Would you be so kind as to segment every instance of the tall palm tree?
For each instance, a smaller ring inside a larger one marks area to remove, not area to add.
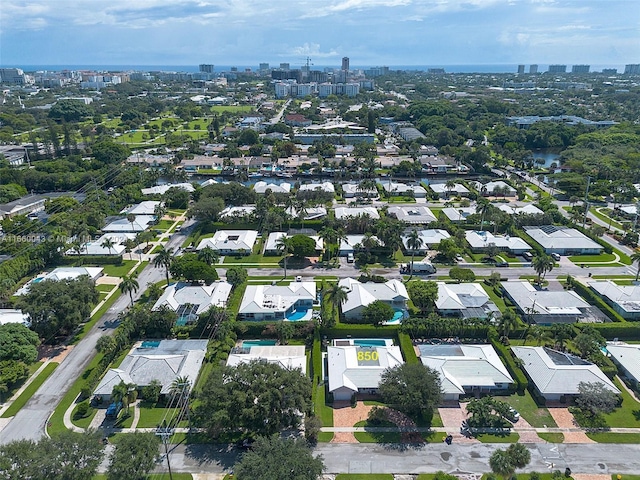
[[[512,310],[507,309],[498,321],[497,326],[499,330],[502,337],[508,337],[512,330],[518,326],[518,321],[517,317]]]
[[[134,303],[133,298],[133,294],[139,290],[139,285],[137,281],[134,276],[125,275],[122,279],[119,285],[119,288],[122,293],[128,293],[130,297],[132,307]]]
[[[186,376],[178,376],[172,381],[170,388],[170,393],[178,399],[177,407],[181,407],[188,400],[191,387],[191,383],[190,379]]]
[[[633,265],[633,263],[637,263],[638,267],[635,279],[636,283],[637,282],[640,276],[640,251],[637,251],[631,255],[630,258]]]
[[[342,304],[346,302],[349,292],[347,288],[338,284],[339,283],[335,283],[326,288],[323,292],[324,296],[323,300],[327,302],[332,306],[333,310],[339,314],[339,309]]]
[[[208,246],[198,252],[198,259],[208,264],[208,265],[212,265],[217,262],[219,258],[219,253],[214,250]]]
[[[447,200],[450,196],[450,192],[455,188],[456,184],[454,180],[450,179],[445,183],[445,187],[447,191]]]
[[[117,404],[124,401],[127,395],[128,389],[127,385],[123,380],[118,384],[113,386],[110,398],[111,398],[111,401]]]
[[[283,256],[284,278],[286,278],[287,274],[287,264],[288,256],[291,254],[293,246],[292,238],[285,235],[283,235],[276,241],[276,248],[281,252]]]
[[[415,253],[423,246],[424,242],[415,228],[410,233],[407,240],[407,245],[411,251],[411,265],[410,280],[413,275],[413,269]]]
[[[336,231],[336,235],[335,240],[337,244],[338,248],[336,255],[337,256],[341,255],[340,254],[340,244],[343,242],[347,243],[346,242],[348,241],[348,237],[344,229],[339,227]]]
[[[167,209],[165,205],[161,202],[154,207],[154,216],[156,217],[156,221],[159,223],[167,212]]]
[[[131,225],[132,232],[134,232],[134,225],[133,225],[136,219],[136,215],[134,214],[127,214],[126,219],[127,217],[127,220]]]
[[[115,245],[116,244],[111,238],[107,237],[108,238],[105,238],[101,244],[102,249],[103,248],[107,248],[109,252],[110,256],[112,252],[112,249]]]
[[[543,343],[545,343],[552,340],[551,332],[547,329],[537,325],[532,325],[526,337],[527,340],[531,339],[536,341],[536,345],[539,346]]]
[[[479,198],[477,208],[477,213],[481,213],[481,231],[484,231],[484,222],[486,214],[489,213],[492,208],[492,206],[489,202],[484,199],[480,200]]]
[[[544,254],[540,254],[535,256],[532,260],[531,264],[534,269],[538,275],[538,284],[541,284],[542,281],[547,272],[549,272],[553,269],[554,263],[552,258],[548,255]]]
[[[331,258],[331,254],[330,245],[335,244],[336,240],[337,234],[336,230],[330,227],[325,226],[320,230],[318,234],[319,238],[323,240],[323,245],[325,249],[328,253],[328,260],[332,259]]]
[[[167,283],[169,285],[170,278],[169,274],[169,270],[173,260],[174,251],[173,248],[166,249],[165,246],[161,246],[154,259],[153,263],[156,268],[164,267]]]

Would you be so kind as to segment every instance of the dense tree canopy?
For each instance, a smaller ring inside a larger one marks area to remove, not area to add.
[[[192,282],[199,281],[203,281],[208,284],[210,284],[219,278],[215,268],[204,261],[199,259],[197,254],[193,253],[187,253],[179,257],[175,257],[169,269],[173,278],[180,278]]]
[[[297,370],[284,369],[275,364],[255,361],[247,364],[241,364],[235,367],[225,367],[214,370],[198,395],[199,404],[196,413],[199,425],[205,428],[214,437],[226,432],[244,432],[261,435],[270,435],[285,429],[297,427],[300,421],[299,412],[308,412],[311,395],[311,382]]]
[[[33,363],[37,358],[37,347],[39,343],[38,335],[33,331],[21,324],[13,323],[0,325],[0,361],[9,360],[21,361],[27,364]]]
[[[361,322],[355,322],[358,323],[363,323],[376,325],[380,325],[392,319],[395,313],[394,309],[389,304],[379,300],[377,300],[363,308],[361,316]]]
[[[147,474],[154,468],[159,457],[159,447],[161,442],[160,437],[152,433],[131,433],[123,436],[117,443],[115,450],[111,457],[107,473],[107,480],[143,480],[147,478]]]

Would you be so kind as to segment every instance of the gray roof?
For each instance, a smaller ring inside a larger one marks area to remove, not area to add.
[[[588,282],[588,285],[601,296],[606,298],[613,303],[618,305],[623,310],[629,313],[636,312],[640,312],[640,285],[626,286],[617,285],[609,279],[605,281],[598,281]]]
[[[572,355],[560,352],[544,347],[525,347],[512,347],[513,353],[522,360],[523,367],[540,392],[544,394],[567,395],[575,395],[579,394],[578,385],[582,382],[603,383],[606,388],[616,393],[621,393],[618,389],[604,373],[596,365]]]
[[[578,294],[571,290],[564,291],[558,291],[538,290],[532,284],[527,281],[509,281],[500,283],[502,287],[522,311],[535,315],[565,315],[580,316],[584,312],[580,309],[588,308],[589,304],[581,298]]]
[[[545,249],[565,249],[569,250],[588,249],[597,249],[602,250],[603,247],[580,232],[576,229],[563,227],[552,225],[546,225],[542,226],[525,226],[524,228],[527,234],[530,236]]]
[[[633,345],[617,342],[608,342],[606,348],[614,362],[620,364],[636,382],[640,382],[640,345]]]

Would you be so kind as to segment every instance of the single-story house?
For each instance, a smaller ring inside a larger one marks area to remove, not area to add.
[[[533,384],[537,392],[548,401],[567,401],[579,395],[578,387],[581,382],[594,383],[601,383],[610,391],[619,394],[619,390],[603,372],[594,364],[578,357],[545,347],[521,346],[523,347],[511,347],[513,354],[521,360],[523,369]]]
[[[126,249],[125,245],[118,243],[116,243],[109,248],[103,246],[104,239],[85,243],[79,246],[78,250],[70,249],[65,252],[66,255],[87,255],[91,256],[114,255],[121,255],[125,253]]]
[[[379,193],[377,188],[373,187],[368,189],[363,189],[359,184],[351,183],[342,184],[343,195],[345,199],[360,197],[365,198],[369,198],[374,199],[379,197]]]
[[[196,250],[201,250],[208,247],[223,255],[231,254],[232,255],[250,255],[258,236],[258,232],[253,230],[218,230],[212,237],[201,240]]]
[[[103,275],[103,267],[59,267],[46,274],[39,275],[31,280],[22,287],[16,291],[14,295],[18,296],[25,295],[29,292],[29,287],[31,284],[49,280],[57,281],[77,279],[82,276],[87,276],[94,281]]]
[[[272,183],[268,183],[264,181],[257,181],[254,186],[254,191],[258,194],[265,194],[269,189],[273,194],[279,193],[283,193],[288,194],[291,190],[291,184],[286,182],[279,184]]]
[[[264,255],[276,255],[281,254],[281,250],[278,247],[278,241],[283,237],[287,237],[291,236],[284,232],[271,232],[268,237],[264,249]],[[314,241],[316,245],[315,248],[316,252],[321,252],[324,247],[323,239],[316,235],[306,235]]]
[[[168,184],[160,185],[148,188],[141,189],[142,195],[164,195],[169,189],[174,188],[178,188],[186,191],[192,193],[195,189],[191,183],[183,182],[185,183]]]
[[[353,395],[362,394],[377,394],[382,374],[385,370],[399,366],[404,363],[400,347],[392,345],[392,341],[378,339],[374,342],[366,340],[361,341],[352,339],[339,340],[335,339],[332,346],[327,347],[326,358],[328,385],[329,392],[333,395],[334,401],[349,401]]]
[[[410,185],[402,183],[383,181],[381,184],[386,193],[390,195],[405,195],[412,196],[416,198],[426,198],[426,189],[420,185]]]
[[[456,316],[466,318],[490,318],[500,316],[500,311],[497,307],[490,299],[488,295],[479,283],[471,283],[449,284],[442,282],[438,282],[438,295],[435,305],[439,314],[446,316]]]
[[[467,218],[472,215],[476,214],[476,208],[474,205],[469,207],[460,207],[456,208],[452,207],[446,207],[441,210],[444,215],[452,222],[456,223],[465,222]]]
[[[307,359],[304,345],[252,345],[248,348],[242,347],[232,349],[227,360],[226,366],[235,366],[253,361],[261,361],[276,364],[282,368],[291,370],[296,369],[300,370],[302,375],[306,375],[306,369]]]
[[[503,196],[512,197],[516,196],[517,192],[516,190],[504,181],[499,180],[497,181],[492,181],[482,184],[478,182],[474,182],[478,192],[485,196]]]
[[[430,183],[429,188],[441,198],[448,198],[452,196],[456,197],[457,196],[465,197],[469,195],[469,191],[464,185],[457,183],[451,188],[448,188],[445,183],[438,183],[436,184]]]
[[[527,281],[509,281],[500,283],[506,295],[516,306],[519,312],[530,322],[538,324],[573,323],[589,318],[593,321],[603,321],[604,315],[598,310],[590,305],[575,292],[571,290],[551,291],[538,289]]]
[[[318,183],[304,184],[300,185],[299,192],[312,191],[320,191],[333,194],[335,193],[335,188],[332,182],[323,182],[322,183]]]
[[[184,324],[197,320],[197,316],[203,313],[213,306],[224,308],[232,289],[232,285],[224,281],[218,281],[208,285],[193,285],[189,283],[179,282],[171,285],[166,288],[161,296],[155,303],[152,310],[158,310],[163,307],[166,307],[178,314],[178,324]]]
[[[170,393],[172,384],[177,377],[186,378],[190,383],[190,389],[194,386],[205,356],[208,340],[163,340],[159,342],[143,342],[140,346],[134,347],[130,353],[126,356],[118,368],[109,369],[92,394],[99,396],[108,401],[114,387],[122,381],[128,384],[133,383],[139,388],[150,385],[153,380],[161,382],[161,395],[166,395]]]
[[[313,207],[307,207],[304,211],[304,221],[319,219],[325,217],[327,214],[327,208],[320,206]],[[293,218],[298,218],[298,213],[296,209],[292,207],[290,207],[285,210],[285,213]]]
[[[102,232],[129,232],[138,233],[144,231],[157,220],[154,215],[136,215],[132,223],[125,217],[117,219],[102,228]]]
[[[388,208],[388,213],[400,220],[410,224],[428,224],[437,221],[436,217],[429,208],[425,206],[412,205],[410,206],[392,206]]]
[[[293,321],[308,320],[312,319],[312,308],[316,298],[316,282],[301,281],[292,282],[288,285],[247,285],[238,313],[238,318],[245,320],[288,320]]]
[[[24,313],[20,310],[16,309],[0,309],[0,325],[12,323],[19,323],[29,327],[31,322],[29,314]]]
[[[499,251],[508,251],[515,254],[521,254],[530,250],[532,247],[519,237],[506,235],[494,235],[490,232],[486,231],[466,231],[465,234],[467,242],[469,243],[473,252],[481,252],[486,251],[487,248],[493,244]]]
[[[441,240],[450,238],[450,234],[445,230],[439,229],[418,230],[419,237],[422,241],[422,246],[414,251],[408,244],[411,231],[407,230],[402,236],[403,248],[405,252],[410,254],[413,253],[420,255],[426,254],[428,250],[432,249],[439,244]]]
[[[255,205],[247,205],[245,206],[231,206],[227,207],[220,212],[220,218],[229,220],[238,219],[243,219],[249,216],[255,212]]]
[[[335,216],[337,220],[349,217],[368,216],[372,219],[376,220],[380,218],[380,215],[375,207],[336,207],[335,210]]]
[[[384,283],[362,283],[355,279],[351,278],[344,278],[339,281],[339,285],[343,287],[347,290],[347,300],[342,305],[342,312],[346,318],[355,318],[361,316],[363,309],[374,301],[379,300],[390,305],[396,310],[398,317],[393,319],[396,321],[403,317],[406,310],[409,297],[404,283],[399,280],[395,279],[390,280]]]
[[[157,201],[144,201],[137,204],[124,209],[119,213],[126,215],[130,214],[139,215],[155,215],[155,209],[163,202]]]
[[[358,244],[360,246],[366,235],[359,235],[351,234],[340,240],[339,249],[339,256],[347,257],[350,252],[352,254],[356,252]],[[372,236],[372,239],[374,239],[383,245],[385,243],[380,241],[377,236]]]
[[[525,226],[524,229],[528,235],[542,247],[547,254],[556,253],[560,255],[597,255],[601,253],[603,249],[601,245],[586,236],[576,229],[553,225],[545,225],[543,226]]]
[[[637,212],[637,205],[633,204],[629,204],[631,205],[620,205],[616,207],[616,210],[628,217],[633,218],[636,216]]]
[[[535,215],[542,214],[545,213],[534,205],[528,204],[521,206],[514,206],[507,204],[501,204],[498,209],[510,215]]]
[[[620,342],[607,342],[606,349],[610,355],[611,358],[621,371],[624,376],[637,388],[640,386],[640,345],[633,345]]]
[[[460,395],[480,393],[489,393],[506,390],[515,382],[491,345],[480,345],[443,344],[435,345],[425,344],[418,346],[421,362],[426,366],[436,370],[439,374],[444,395],[444,400],[458,400]]]
[[[618,285],[609,279],[602,281],[596,281],[588,282],[588,285],[608,304],[620,315],[627,320],[635,320],[640,319],[640,285],[632,285],[626,286]]]

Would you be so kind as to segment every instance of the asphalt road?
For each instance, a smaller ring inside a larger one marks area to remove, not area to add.
[[[46,422],[77,377],[87,366],[95,354],[95,346],[98,339],[104,335],[112,335],[117,324],[118,315],[129,307],[130,300],[128,295],[121,295],[84,338],[70,352],[60,365],[43,384],[27,403],[0,433],[0,445],[21,439],[37,440],[44,435]],[[145,292],[148,283],[155,283],[165,278],[164,269],[156,269],[150,262],[137,278],[140,290],[133,295],[135,301]],[[167,244],[168,248],[178,248],[186,238],[184,233],[175,233]]]
[[[322,443],[315,448],[315,453],[323,456],[327,473],[387,473],[404,474],[433,473],[438,471],[482,473],[490,472],[489,459],[495,449],[507,447],[503,444],[448,445],[441,443],[413,446],[366,444],[342,444]],[[629,474],[640,472],[640,445],[586,444],[526,444],[531,452],[531,464],[524,470],[542,473],[557,469],[563,471],[568,466],[574,473]],[[170,457],[173,472],[210,473],[228,473],[238,456],[237,450],[225,446],[206,445],[178,445],[171,450]],[[157,469],[164,472],[166,462]]]

